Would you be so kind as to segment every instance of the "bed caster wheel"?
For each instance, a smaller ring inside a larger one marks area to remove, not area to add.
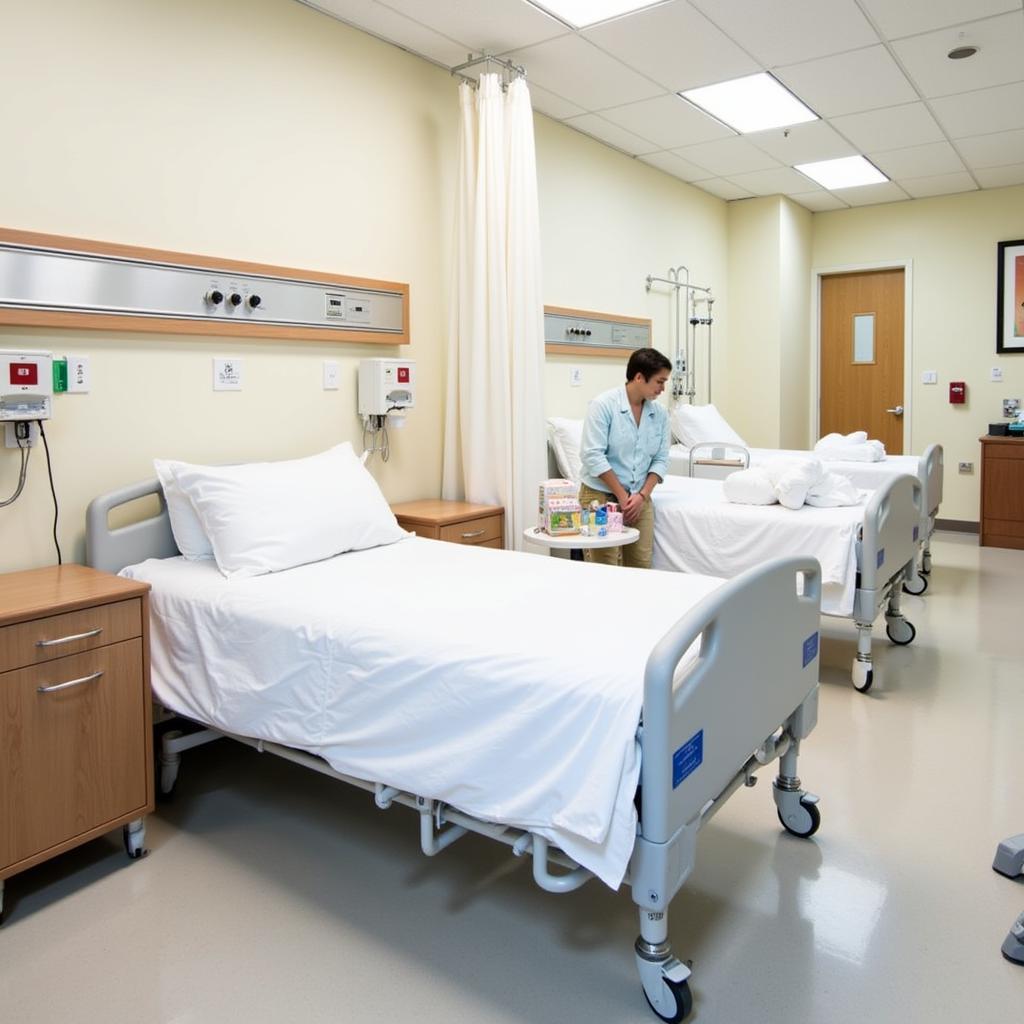
[[[655,1005],[644,991],[645,998],[650,1008],[659,1019],[670,1024],[678,1024],[690,1014],[693,1000],[688,981],[677,982],[666,979],[661,982],[667,991],[666,995],[669,1006],[674,1002],[674,1011],[670,1010],[667,1015]]]
[[[144,847],[145,839],[145,826],[143,821],[139,819],[124,826],[122,832],[125,849],[130,859],[140,859],[147,852]]]
[[[805,798],[800,799],[800,807],[803,814],[794,814],[784,817],[781,808],[777,812],[779,820],[784,829],[791,834],[800,838],[809,838],[817,832],[820,826],[821,820],[820,812],[817,807],[816,798],[812,801]]]
[[[858,661],[854,661],[852,671],[852,679],[854,687],[860,692],[865,693],[871,689],[873,682],[873,669],[870,664]]]
[[[918,574],[914,579],[905,581],[902,588],[904,592],[913,596],[919,596],[924,594],[928,588],[928,580],[925,576]]]
[[[916,638],[916,630],[912,623],[905,619],[901,618],[886,623],[886,634],[892,643],[902,646],[908,645]]]
[[[924,552],[922,555],[922,562],[920,572],[926,575],[930,575],[932,568],[932,561],[930,552]]]

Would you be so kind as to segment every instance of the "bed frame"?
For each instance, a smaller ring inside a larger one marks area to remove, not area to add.
[[[668,939],[668,905],[694,868],[696,835],[738,787],[756,783],[755,771],[777,759],[781,762],[772,790],[780,823],[795,836],[810,837],[819,826],[818,798],[802,789],[796,768],[800,744],[817,721],[820,567],[814,558],[786,558],[763,564],[729,581],[683,615],[652,651],[646,663],[642,721],[637,732],[642,752],[639,830],[626,878],[639,911],[640,933],[635,945],[635,958],[646,998],[656,1015],[664,1021],[679,1022],[690,1012],[689,968],[674,957]],[[419,812],[422,852],[431,857],[470,831],[509,844],[516,855],[531,857],[535,882],[548,891],[566,893],[593,876],[539,836],[521,829],[482,821],[442,803],[374,781],[345,776],[314,755],[252,737],[230,734],[197,722],[201,729],[187,734],[167,732],[162,741],[160,787],[165,793],[174,787],[182,750],[224,736],[304,765],[373,793],[378,808],[400,803]],[[177,555],[164,499],[154,479],[95,499],[88,507],[86,548],[89,565],[112,572],[150,557]],[[142,521],[112,529],[108,522],[112,509],[154,494],[160,496],[160,512]],[[698,638],[701,653],[676,676],[680,660]]]

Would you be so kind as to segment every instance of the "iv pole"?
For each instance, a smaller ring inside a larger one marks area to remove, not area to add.
[[[654,282],[667,284],[674,289],[675,305],[675,342],[674,365],[672,376],[672,395],[674,399],[685,398],[691,405],[696,395],[694,363],[696,342],[696,325],[704,324],[708,325],[708,348],[707,395],[710,403],[711,383],[711,311],[714,300],[711,294],[711,288],[689,284],[689,269],[683,265],[667,270],[667,277],[646,276],[646,291],[650,292]],[[682,350],[680,344],[680,291],[685,291],[692,313],[683,323],[684,336]],[[696,317],[696,305],[699,300],[707,303],[707,317],[701,318]],[[704,293],[703,299],[692,293],[697,292]],[[685,272],[685,278],[681,277],[681,272]]]

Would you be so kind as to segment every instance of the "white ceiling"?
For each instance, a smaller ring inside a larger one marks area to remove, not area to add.
[[[667,0],[579,31],[545,12],[543,0],[299,0],[304,3],[449,69],[487,51],[526,67],[534,109],[710,193],[729,200],[782,193],[815,212],[1024,183],[1024,0]],[[821,122],[741,136],[674,95],[677,91],[768,70],[822,117]],[[849,155],[862,152],[893,180],[886,184],[828,192],[794,169],[793,165]],[[977,45],[975,57],[953,62],[946,55],[954,46]]]

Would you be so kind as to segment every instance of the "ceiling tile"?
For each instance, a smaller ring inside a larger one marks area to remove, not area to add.
[[[502,52],[526,46],[571,33],[564,24],[522,0],[489,0],[485,5],[473,0],[431,0],[428,5],[421,0],[385,0],[387,6],[463,44],[475,53],[486,51],[492,53]]]
[[[755,195],[796,194],[806,193],[814,190],[815,184],[802,174],[790,168],[777,168],[742,174],[733,174],[728,176],[731,181]]]
[[[853,0],[691,0],[692,4],[741,46],[769,67],[787,65],[878,43],[879,38]]]
[[[663,152],[641,155],[640,160],[664,171],[669,174],[688,182],[692,182],[702,179],[706,179],[709,173],[707,169],[701,168],[673,153]]]
[[[779,168],[778,162],[740,137],[733,137],[678,149],[678,155],[699,165],[707,167],[715,176],[730,176],[758,170]]]
[[[698,181],[693,183],[697,187],[721,198],[727,200],[735,200],[753,197],[751,193],[729,181],[719,178]]]
[[[836,158],[854,154],[858,152],[824,121],[817,121],[788,128],[748,134],[744,138],[785,165],[790,166],[796,164]]]
[[[632,104],[602,110],[603,117],[656,143],[659,148],[669,149],[734,136],[730,129],[673,94],[662,96]]]
[[[606,54],[579,36],[571,35],[516,51],[511,56],[526,67],[529,80],[554,93],[591,111],[650,98],[663,92],[660,87]]]
[[[927,32],[931,30],[958,24],[1009,11],[1022,9],[1020,0],[899,0],[898,4],[890,0],[861,0],[861,4],[873,19],[886,38],[893,39],[903,36]]]
[[[450,68],[466,59],[466,50],[465,46],[372,0],[317,0],[307,4],[358,28]]]
[[[911,79],[926,97],[938,97],[1018,81],[1024,77],[1021,55],[1024,50],[1024,18],[1019,10],[956,28],[944,29],[892,43],[892,47]],[[969,59],[951,60],[946,55],[953,47],[967,44],[978,46],[979,52]]]
[[[824,118],[915,101],[920,97],[884,46],[878,45],[778,69],[776,74],[800,99]]]
[[[1004,166],[1024,162],[1024,130],[1017,130],[957,140],[957,148],[970,169]]]
[[[590,113],[566,119],[565,124],[594,137],[632,155],[653,152],[659,148],[648,140],[641,138],[596,114]]]
[[[883,183],[838,190],[834,190],[834,194],[842,200],[852,206],[864,206],[904,200],[908,198],[907,194],[896,184],[892,182]]]
[[[969,172],[964,172],[912,178],[901,179],[898,183],[912,198],[920,198],[978,190],[978,186]]]
[[[1020,128],[1024,128],[1024,81],[1012,84],[934,99],[930,105],[940,124],[952,138],[958,138]]]
[[[674,92],[754,73],[762,69],[758,63],[684,0],[675,1],[585,30],[582,34],[606,51]]]
[[[814,212],[822,212],[848,208],[846,204],[829,192],[822,190],[815,192],[807,193],[789,194],[788,198]]]
[[[832,119],[833,126],[856,146],[862,152],[874,152],[944,140],[944,134],[923,103],[914,103],[879,110],[846,115]]]
[[[986,168],[975,171],[974,175],[983,188],[996,188],[1024,184],[1024,162],[1000,167]]]
[[[891,179],[898,179],[931,176],[964,171],[964,164],[948,141],[904,148],[869,154],[869,159]]]
[[[528,85],[533,109],[542,113],[554,119],[559,120],[584,113],[583,108],[571,103],[529,81]]]

